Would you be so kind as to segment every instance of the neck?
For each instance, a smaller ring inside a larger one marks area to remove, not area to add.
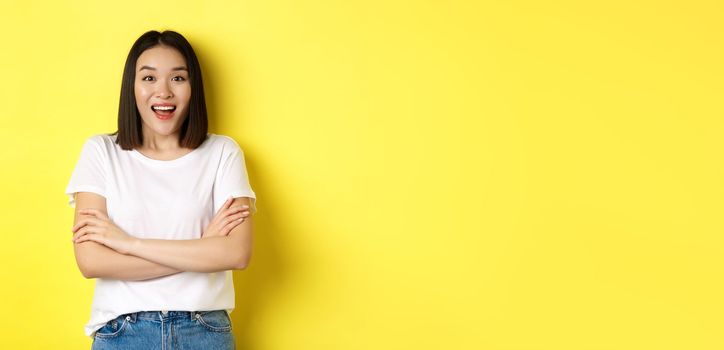
[[[179,143],[179,138],[180,136],[178,131],[172,134],[168,135],[162,135],[149,131],[144,128],[143,133],[143,144],[142,148],[148,150],[159,152],[178,150],[180,148]]]

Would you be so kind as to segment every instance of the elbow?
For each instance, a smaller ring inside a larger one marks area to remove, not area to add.
[[[98,275],[97,266],[90,261],[87,256],[80,256],[76,255],[76,262],[79,270],[84,278],[89,279],[96,278],[100,277]]]
[[[93,254],[91,242],[83,242],[85,243],[75,243],[75,254],[76,262],[77,266],[83,277],[87,279],[98,278],[98,273],[99,273],[97,264],[93,262],[92,252]],[[86,244],[86,245],[81,248],[81,244]]]
[[[247,268],[249,263],[249,260],[247,259],[242,259],[236,263],[234,267],[235,270],[243,270]]]
[[[89,279],[97,278],[97,274],[93,270],[86,266],[82,265],[79,264],[79,269],[81,273],[84,278]]]
[[[235,270],[243,270],[247,268],[249,264],[250,260],[250,254],[246,252],[245,253],[240,255],[236,260],[234,267]]]

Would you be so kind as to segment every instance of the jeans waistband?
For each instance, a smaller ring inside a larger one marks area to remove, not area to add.
[[[130,313],[122,315],[123,318],[128,321],[135,322],[139,318],[143,319],[156,320],[164,320],[171,319],[184,318],[192,320],[200,316],[197,316],[203,314],[213,311],[173,311],[161,310],[159,311],[143,311]]]

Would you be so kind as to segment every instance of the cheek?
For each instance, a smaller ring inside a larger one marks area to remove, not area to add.
[[[134,87],[135,96],[137,100],[137,103],[145,103],[150,92],[149,93],[148,89],[141,85],[136,84]]]
[[[179,89],[176,94],[177,97],[181,100],[188,104],[189,100],[190,100],[191,92],[190,86],[185,86],[183,87],[179,87]]]

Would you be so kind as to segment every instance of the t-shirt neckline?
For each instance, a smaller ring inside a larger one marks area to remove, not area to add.
[[[205,146],[210,139],[212,134],[208,133],[203,143],[198,147],[187,153],[178,158],[173,159],[169,160],[164,160],[154,159],[149,157],[145,155],[140,152],[135,148],[130,151],[132,155],[136,158],[148,163],[161,166],[166,166],[179,164],[185,162],[189,159],[193,158],[196,153],[199,153],[200,149]]]

